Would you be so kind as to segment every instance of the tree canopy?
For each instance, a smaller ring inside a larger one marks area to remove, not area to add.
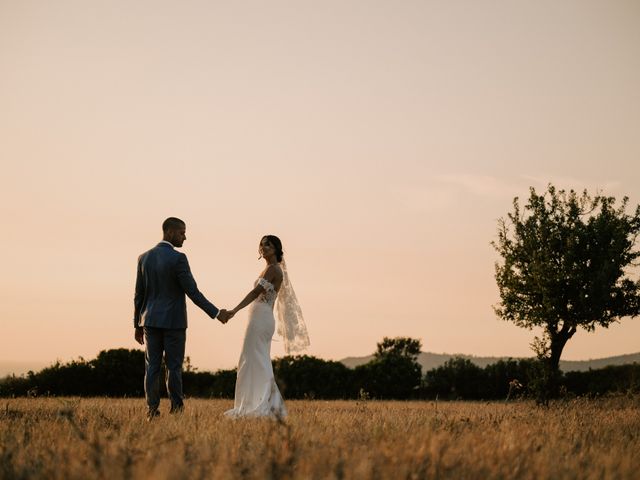
[[[377,343],[377,349],[374,355],[377,358],[381,358],[391,356],[404,357],[416,361],[421,351],[422,344],[420,340],[407,337],[400,337],[392,338],[384,337],[382,342]]]
[[[539,194],[531,187],[529,200],[522,210],[517,196],[513,202],[513,211],[499,221],[498,240],[492,244],[502,258],[502,263],[496,263],[496,278],[501,300],[494,310],[499,317],[525,328],[542,327],[545,335],[535,343],[552,371],[557,371],[561,353],[566,343],[580,327],[591,332],[598,326],[606,327],[624,317],[638,316],[640,309],[640,281],[632,279],[640,252],[636,247],[637,236],[640,231],[640,205],[633,214],[627,214],[628,200],[626,196],[618,206],[614,197],[598,195],[592,198],[586,190],[580,195],[573,191],[558,190],[550,184],[546,192]]]

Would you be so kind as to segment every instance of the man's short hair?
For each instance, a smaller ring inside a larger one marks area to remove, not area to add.
[[[171,230],[177,230],[185,227],[186,226],[185,222],[175,217],[169,217],[163,222],[162,227],[163,233],[165,233]]]

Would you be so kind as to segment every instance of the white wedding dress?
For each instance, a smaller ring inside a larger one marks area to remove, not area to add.
[[[234,418],[241,417],[285,417],[287,413],[283,400],[275,381],[270,355],[271,342],[275,329],[274,305],[278,294],[273,285],[263,278],[259,278],[254,286],[260,285],[266,290],[249,306],[249,317],[238,367],[235,391],[234,408],[225,412],[227,416]]]

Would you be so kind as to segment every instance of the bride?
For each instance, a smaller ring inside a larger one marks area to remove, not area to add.
[[[263,416],[285,417],[287,413],[283,400],[275,381],[270,356],[271,341],[275,330],[274,306],[277,300],[278,316],[278,333],[284,337],[285,352],[289,354],[302,350],[309,346],[309,340],[302,313],[289,279],[283,256],[282,244],[278,236],[266,235],[260,240],[259,251],[260,257],[266,261],[266,267],[255,282],[254,287],[238,305],[229,312],[229,319],[245,307],[250,306],[248,322],[238,366],[234,403],[234,408],[225,412],[228,417]]]

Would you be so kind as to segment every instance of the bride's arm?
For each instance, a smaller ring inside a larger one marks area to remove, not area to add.
[[[240,303],[233,309],[229,312],[234,316],[237,312],[253,302],[259,295],[265,291],[261,285],[257,285],[254,289],[250,291]]]
[[[258,284],[254,289],[250,291],[240,303],[232,310],[228,313],[231,313],[231,318],[240,310],[244,308],[253,302],[258,296],[266,291],[262,285]],[[265,273],[263,278],[272,284],[277,280],[282,281],[282,273],[279,268],[269,267]]]

